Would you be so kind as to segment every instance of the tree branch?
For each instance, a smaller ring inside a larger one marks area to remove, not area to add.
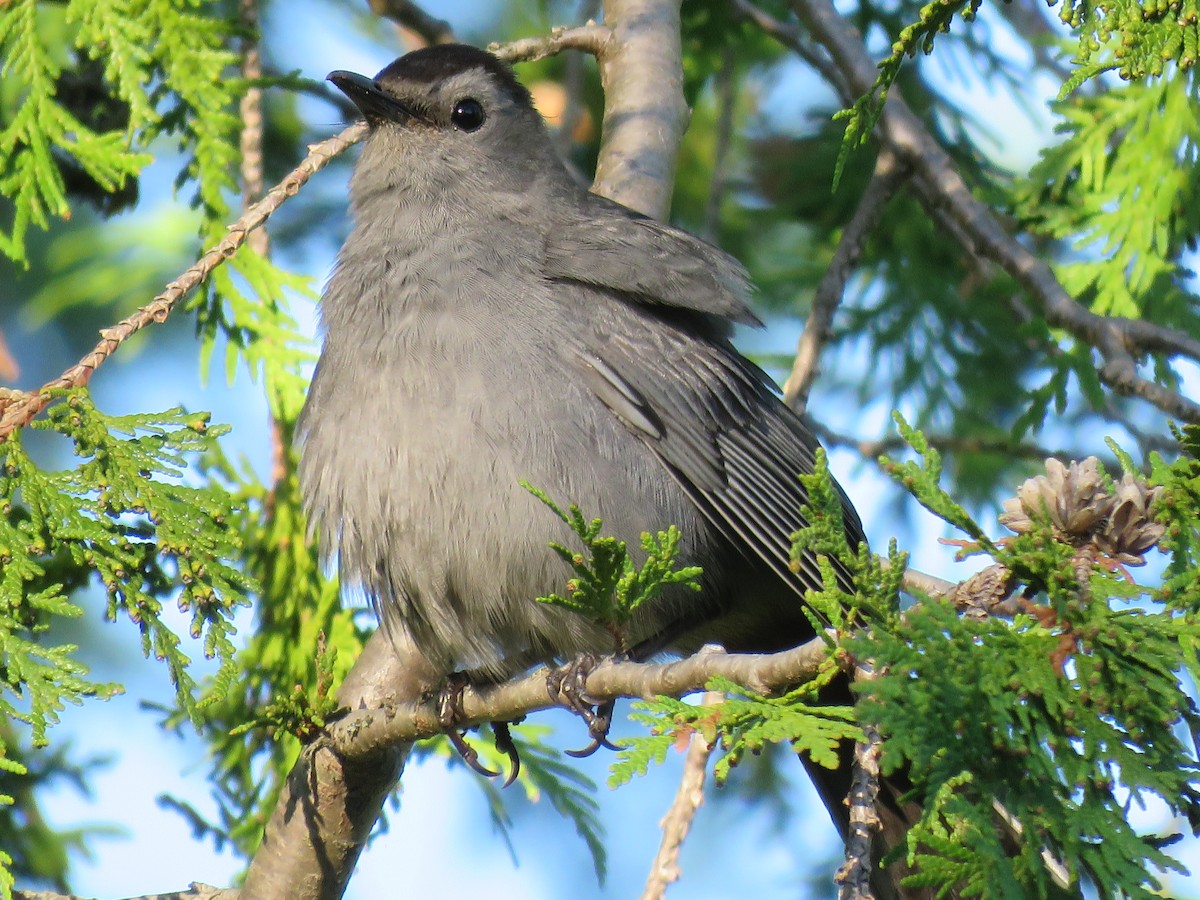
[[[1172,416],[1191,422],[1200,422],[1200,405],[1139,375],[1133,352],[1155,352],[1184,355],[1200,362],[1200,341],[1144,320],[1118,319],[1096,315],[1081,305],[1061,286],[1050,267],[1008,233],[989,207],[973,195],[950,158],[905,103],[894,85],[883,107],[877,128],[881,138],[920,176],[914,183],[927,206],[944,209],[962,230],[964,250],[991,258],[1029,293],[1050,325],[1063,328],[1100,352],[1103,361],[1098,374],[1108,386],[1119,393],[1138,396]],[[814,38],[826,48],[853,93],[846,102],[870,91],[875,81],[876,68],[852,25],[838,13],[830,0],[792,0],[792,7]]]
[[[783,388],[784,401],[798,412],[803,413],[812,386],[818,374],[820,353],[832,334],[832,322],[850,276],[856,267],[868,237],[880,220],[887,204],[907,177],[907,172],[890,150],[886,148],[879,153],[874,173],[852,217],[845,227],[835,252],[815,292],[808,318],[798,344],[792,371]]]
[[[456,40],[453,30],[449,23],[428,14],[416,4],[405,0],[369,0],[369,8],[377,15],[388,18],[417,35],[428,45],[450,43]]]
[[[703,788],[707,764],[713,748],[698,731],[691,736],[678,789],[670,807],[660,823],[664,835],[652,864],[642,896],[642,900],[661,900],[668,885],[677,881],[681,873],[678,860],[680,850],[704,798]],[[701,701],[703,706],[716,706],[724,700],[723,695],[717,692],[708,692]]]
[[[406,743],[378,744],[352,756],[342,756],[327,742],[319,741],[307,746],[293,767],[248,870],[240,900],[334,900],[341,897],[363,847],[401,773],[409,748]],[[429,670],[419,656],[396,647],[382,628],[370,638],[339,690],[339,702],[352,708],[385,708],[402,698],[420,695],[420,678]]]
[[[218,888],[194,881],[187,889],[143,896],[135,898],[128,898],[128,900],[238,900],[239,892],[235,889]],[[13,900],[88,900],[79,896],[50,891],[28,891],[17,889],[13,891]]]
[[[833,879],[839,886],[839,900],[871,900],[872,842],[882,826],[876,807],[876,799],[879,792],[879,759],[882,747],[882,738],[875,726],[864,723],[862,727],[867,739],[855,744],[851,790],[848,797],[849,811],[849,832],[846,844],[846,860]]]
[[[205,280],[212,271],[235,254],[253,231],[332,159],[365,136],[368,126],[360,121],[336,135],[310,147],[307,157],[260,201],[254,204],[229,227],[228,234],[205,253],[148,304],[117,324],[101,330],[101,341],[77,363],[35,392],[10,391],[0,395],[0,442],[27,423],[49,404],[51,390],[81,386],[88,383],[95,371],[127,339],[148,325],[165,322],[178,302]]]
[[[1052,449],[1035,444],[1020,442],[1015,443],[1004,437],[991,438],[949,434],[926,435],[929,445],[942,453],[995,453],[1015,459],[1022,459],[1040,462],[1049,457],[1068,458],[1081,455],[1064,449]],[[910,445],[896,433],[877,439],[861,439],[835,431],[818,422],[812,422],[812,429],[826,448],[841,447],[853,450],[868,460],[874,461],[883,454],[909,449]]]
[[[925,207],[940,218],[944,215],[955,227],[948,229],[970,255],[979,254],[994,261],[1022,286],[1039,307],[1046,321],[1098,350],[1103,361],[1097,374],[1115,392],[1139,397],[1172,416],[1190,422],[1200,422],[1200,405],[1139,375],[1133,353],[1179,354],[1200,362],[1200,341],[1179,332],[1147,321],[1098,316],[1085,308],[1065,291],[1050,268],[1006,231],[987,206],[974,196],[949,157],[899,95],[898,87],[891,87],[876,129],[882,141],[913,171],[913,184]],[[813,38],[825,48],[838,75],[829,80],[848,105],[872,89],[877,71],[854,27],[840,15],[829,0],[792,0],[792,7]],[[752,20],[767,33],[811,63],[813,53],[794,27],[781,23],[745,0],[731,0],[735,9]]]
[[[263,151],[262,144],[264,125],[262,109],[263,90],[257,84],[263,77],[259,29],[258,0],[240,0],[239,9],[241,24],[248,33],[242,41],[241,71],[248,86],[238,106],[242,125],[240,136],[240,163],[243,209],[248,209],[261,198],[265,187],[263,169]],[[255,253],[265,257],[269,251],[269,240],[266,228],[258,228],[249,233],[248,244]]]
[[[681,0],[605,0],[605,20],[614,33],[598,58],[605,103],[601,146],[594,187],[595,192],[659,220],[665,219],[670,207],[678,148],[690,116],[682,93]]]
[[[828,652],[824,640],[816,638],[798,647],[774,654],[732,654],[710,645],[689,658],[662,664],[644,664],[628,662],[605,662],[587,677],[585,694],[597,703],[620,698],[650,698],[660,695],[679,696],[702,691],[713,677],[724,677],[763,694],[813,678]],[[327,739],[331,747],[344,759],[355,759],[393,745],[436,735],[442,732],[435,701],[420,702],[393,702],[377,708],[356,709],[327,728]],[[497,685],[468,687],[463,691],[460,721],[464,727],[494,721],[511,721],[543,709],[558,708],[548,697],[546,685],[548,670],[542,667],[522,677]]]
[[[797,26],[779,21],[747,0],[730,0],[734,11],[743,19],[757,25],[760,29],[788,47],[825,79],[837,92],[840,96],[846,96],[850,91],[842,74],[822,49],[813,45]]]
[[[608,27],[590,22],[582,26],[573,28],[557,27],[548,36],[528,37],[503,44],[495,43],[489,44],[487,50],[500,58],[509,62],[526,61],[536,61],[571,49],[583,51],[600,59],[607,51],[613,34]]]

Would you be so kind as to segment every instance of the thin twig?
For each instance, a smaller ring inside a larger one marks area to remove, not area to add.
[[[1068,458],[1079,455],[1063,449],[1051,449],[1040,445],[1028,443],[1015,443],[1004,437],[994,438],[948,434],[926,435],[929,445],[942,453],[978,454],[993,453],[1015,459],[1031,460],[1040,462],[1050,457]],[[909,448],[909,444],[901,437],[895,434],[872,440],[858,438],[835,431],[819,422],[810,422],[811,429],[826,447],[841,447],[853,450],[866,459],[874,461],[881,455]]]
[[[448,22],[439,19],[427,13],[416,4],[405,0],[369,0],[369,7],[374,14],[391,19],[399,25],[411,31],[423,40],[426,45],[451,43],[456,40],[453,30]]]
[[[664,896],[667,886],[679,879],[681,872],[678,860],[681,847],[689,832],[692,823],[704,799],[703,789],[707,763],[713,749],[701,733],[695,732],[691,736],[678,789],[670,807],[659,824],[664,834],[651,866],[646,884],[641,896],[642,900],[659,900]],[[707,692],[701,700],[701,706],[715,706],[723,702],[724,696],[718,692]]]
[[[590,22],[582,26],[571,28],[560,27],[552,29],[550,35],[524,38],[503,44],[492,43],[486,48],[499,58],[510,62],[523,61],[536,61],[572,49],[586,52],[601,59],[606,51],[612,36],[610,29],[603,25]]]
[[[832,335],[832,322],[850,276],[857,265],[868,237],[880,220],[885,207],[907,177],[906,167],[900,165],[894,153],[885,148],[878,155],[875,170],[852,217],[845,227],[835,252],[815,292],[809,314],[799,341],[792,371],[783,388],[785,402],[798,412],[804,412],[811,388],[818,374],[821,351]]]
[[[864,723],[862,727],[866,740],[856,743],[853,758],[851,788],[847,799],[849,807],[849,830],[846,842],[845,861],[833,879],[839,886],[839,900],[872,900],[873,896],[870,883],[872,867],[871,854],[873,838],[883,827],[876,808],[876,801],[879,791],[879,761],[882,745],[882,737],[874,726]]]
[[[951,159],[892,87],[876,125],[880,136],[915,173],[914,183],[929,208],[943,208],[962,230],[958,236],[967,252],[992,259],[1026,290],[1050,325],[1063,328],[1099,352],[1103,360],[1097,375],[1115,392],[1139,397],[1172,416],[1191,422],[1200,422],[1200,404],[1139,375],[1134,353],[1178,354],[1200,361],[1200,340],[1145,320],[1120,319],[1097,315],[1079,304],[1061,285],[1048,265],[1026,248],[1005,229],[988,206],[974,196]],[[847,103],[871,90],[877,71],[858,34],[828,0],[792,0],[792,7],[814,38],[827,49],[851,93],[842,95]],[[800,52],[788,31],[773,32],[773,36]]]
[[[243,209],[247,209],[262,196],[265,187],[263,169],[263,142],[264,122],[262,110],[263,90],[257,85],[263,78],[259,26],[258,0],[240,0],[240,20],[247,33],[242,43],[241,73],[248,86],[238,106],[242,125],[240,133],[240,163]],[[265,257],[269,251],[269,238],[266,228],[259,228],[250,233],[247,243],[254,252]]]
[[[272,213],[297,192],[317,172],[348,147],[361,140],[367,132],[366,122],[358,122],[332,137],[311,146],[305,159],[260,201],[252,206],[230,226],[227,235],[205,253],[149,303],[122,321],[101,331],[102,340],[77,363],[35,392],[15,392],[0,399],[0,442],[26,424],[49,404],[51,390],[81,386],[88,383],[96,369],[127,339],[148,325],[165,322],[178,302],[206,279],[214,269],[235,254],[253,230],[261,226]]]
[[[731,0],[732,9],[743,19],[753,23],[765,32],[787,46],[825,79],[841,96],[845,96],[849,89],[842,74],[821,48],[813,45],[797,26],[779,21],[747,0]]]

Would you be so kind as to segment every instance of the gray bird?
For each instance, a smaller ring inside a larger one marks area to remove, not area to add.
[[[631,626],[630,645],[687,654],[712,641],[736,651],[773,651],[798,644],[813,634],[802,600],[804,589],[821,585],[814,559],[789,568],[789,536],[801,526],[805,493],[796,475],[812,471],[817,442],[802,420],[780,401],[768,377],[729,342],[734,323],[759,324],[748,306],[749,280],[741,264],[711,245],[578,187],[561,163],[529,94],[505,64],[480,49],[452,44],[410,52],[371,78],[338,70],[328,77],[362,111],[371,127],[349,186],[354,224],[321,301],[324,345],[299,427],[302,493],[325,554],[336,554],[343,585],[362,587],[395,639],[416,648],[427,663],[428,687],[456,670],[501,680],[536,663],[613,650],[612,636],[596,624],[533,599],[561,589],[568,573],[547,544],[572,540],[564,525],[519,485],[523,480],[603,521],[605,530],[637,548],[639,534],[677,524],[683,535],[681,561],[703,567],[702,592],[677,589],[642,607]],[[852,547],[864,539],[858,517],[845,500],[845,522]]]

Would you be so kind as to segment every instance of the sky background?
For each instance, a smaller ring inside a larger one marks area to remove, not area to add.
[[[607,885],[598,886],[586,847],[547,803],[515,802],[510,847],[495,834],[477,775],[433,760],[405,773],[399,809],[389,811],[389,830],[366,850],[346,896],[352,898],[392,897],[399,886],[429,897],[615,898],[638,894],[659,840],[658,823],[678,784],[681,756],[616,793],[604,789],[602,820],[611,839]],[[193,735],[165,735],[142,703],[169,702],[171,693],[161,666],[143,659],[132,627],[102,627],[97,602],[80,625],[95,678],[125,683],[126,695],[65,711],[52,740],[70,742],[83,756],[110,756],[112,762],[94,776],[89,797],[65,785],[46,797],[47,816],[58,825],[116,824],[121,832],[93,841],[94,857],[76,859],[72,881],[77,894],[119,898],[182,888],[192,880],[229,885],[242,862],[192,837],[185,819],[158,804],[158,795],[169,791],[211,814],[203,746]],[[761,898],[818,896],[816,882],[829,881],[839,849],[834,830],[797,764],[784,766],[792,782],[789,812],[746,803],[733,787],[709,794],[681,857],[683,879],[669,891],[673,899],[743,895]],[[265,473],[268,460],[266,410],[257,386],[242,371],[231,385],[216,373],[206,385],[197,380],[191,325],[181,317],[147,339],[136,339],[103,368],[93,385],[98,404],[109,413],[166,408],[181,403],[235,426],[226,446]],[[368,34],[351,24],[347,3],[301,0],[274,6],[263,27],[273,34],[277,66],[320,80],[332,68],[373,73],[403,51],[390,27]],[[918,569],[959,581],[975,566],[953,563],[951,551],[936,542],[946,530],[922,510],[908,509],[901,520],[877,470],[848,452],[834,452],[831,467],[857,505],[874,547],[901,533]],[[1027,111],[959,68],[954,87],[996,137],[995,160],[1010,169],[1026,169],[1050,134],[1045,105],[1056,85],[1031,83],[1032,107]],[[48,327],[4,307],[0,295],[0,322],[31,386],[53,376],[83,349],[63,344]],[[284,263],[324,283],[345,224],[343,220],[297,249]],[[760,85],[779,115],[800,117],[812,92],[812,78],[798,63],[770,85]],[[871,434],[891,413],[882,403],[848,410],[824,407],[819,383],[813,401],[817,416],[836,430]],[[441,2],[436,11],[461,34],[489,41],[488,3]],[[168,160],[144,178],[141,209],[152,216],[178,201],[170,191],[175,172]],[[764,333],[744,335],[746,352],[786,352],[795,345],[801,323],[782,319]],[[328,122],[329,134],[343,126],[333,106],[306,97],[300,114],[309,122]],[[559,727],[566,747],[583,744],[583,726],[564,713],[537,715]],[[578,764],[593,780],[603,785],[611,759],[602,752]],[[313,188],[344,196],[344,173],[319,173]],[[1200,881],[1176,878],[1171,883],[1176,896],[1200,895]],[[310,333],[316,332],[312,306],[300,301],[296,311]],[[980,17],[1001,41],[1005,35],[984,6]],[[1153,809],[1143,817],[1147,827],[1163,824]],[[149,298],[130,297],[121,307],[131,309]],[[617,737],[629,729],[618,714]],[[149,381],[139,374],[149,369],[161,376]]]

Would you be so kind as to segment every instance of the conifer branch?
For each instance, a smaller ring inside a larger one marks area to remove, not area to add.
[[[411,31],[428,45],[450,43],[456,40],[453,30],[449,23],[428,13],[416,4],[407,0],[369,0],[368,5],[373,13],[391,19],[403,28]]]
[[[261,226],[283,203],[296,194],[305,183],[336,156],[365,136],[368,126],[359,121],[334,136],[311,146],[305,159],[296,167],[260,201],[254,204],[229,227],[227,235],[205,253],[149,303],[127,318],[101,331],[101,339],[89,353],[55,379],[33,392],[11,391],[0,393],[0,441],[27,424],[50,403],[53,389],[82,386],[89,382],[96,369],[110,357],[129,337],[151,324],[165,322],[179,301],[205,280],[216,268],[235,254],[253,231]]]
[[[1085,308],[1064,289],[1048,265],[1009,234],[990,209],[971,192],[954,163],[893,88],[882,109],[876,129],[882,141],[913,169],[913,184],[924,205],[954,222],[953,235],[969,254],[984,256],[997,264],[1028,292],[1049,324],[1063,328],[1101,354],[1098,377],[1116,393],[1140,397],[1171,416],[1189,422],[1200,422],[1200,404],[1139,375],[1135,354],[1155,353],[1174,354],[1200,361],[1200,340],[1148,321],[1100,316]],[[793,9],[814,39],[826,49],[840,76],[831,82],[848,104],[873,89],[876,69],[855,29],[827,0],[792,0]],[[771,36],[807,59],[813,53],[794,30],[743,0],[733,2]]]
[[[879,154],[874,172],[852,217],[843,230],[842,236],[826,271],[816,289],[809,315],[798,343],[792,370],[783,388],[784,402],[801,413],[806,407],[809,394],[819,372],[820,353],[831,336],[833,317],[841,301],[847,282],[857,265],[868,237],[879,222],[886,206],[907,178],[908,172],[890,149],[884,148]]]
[[[1086,309],[1063,288],[1049,266],[1007,232],[989,207],[973,195],[951,159],[898,94],[892,91],[881,113],[878,129],[881,137],[919,176],[914,183],[927,208],[944,209],[960,228],[965,251],[993,260],[1030,294],[1051,326],[1061,327],[1099,351],[1104,361],[1098,373],[1102,381],[1118,393],[1140,396],[1169,415],[1191,422],[1200,422],[1200,404],[1138,375],[1134,353],[1156,352],[1182,355],[1200,362],[1200,341],[1174,330],[1144,320],[1120,319],[1097,315]],[[849,22],[840,15],[829,0],[792,0],[792,7],[814,38],[826,48],[856,96],[869,92],[874,84],[876,69],[861,40]]]

